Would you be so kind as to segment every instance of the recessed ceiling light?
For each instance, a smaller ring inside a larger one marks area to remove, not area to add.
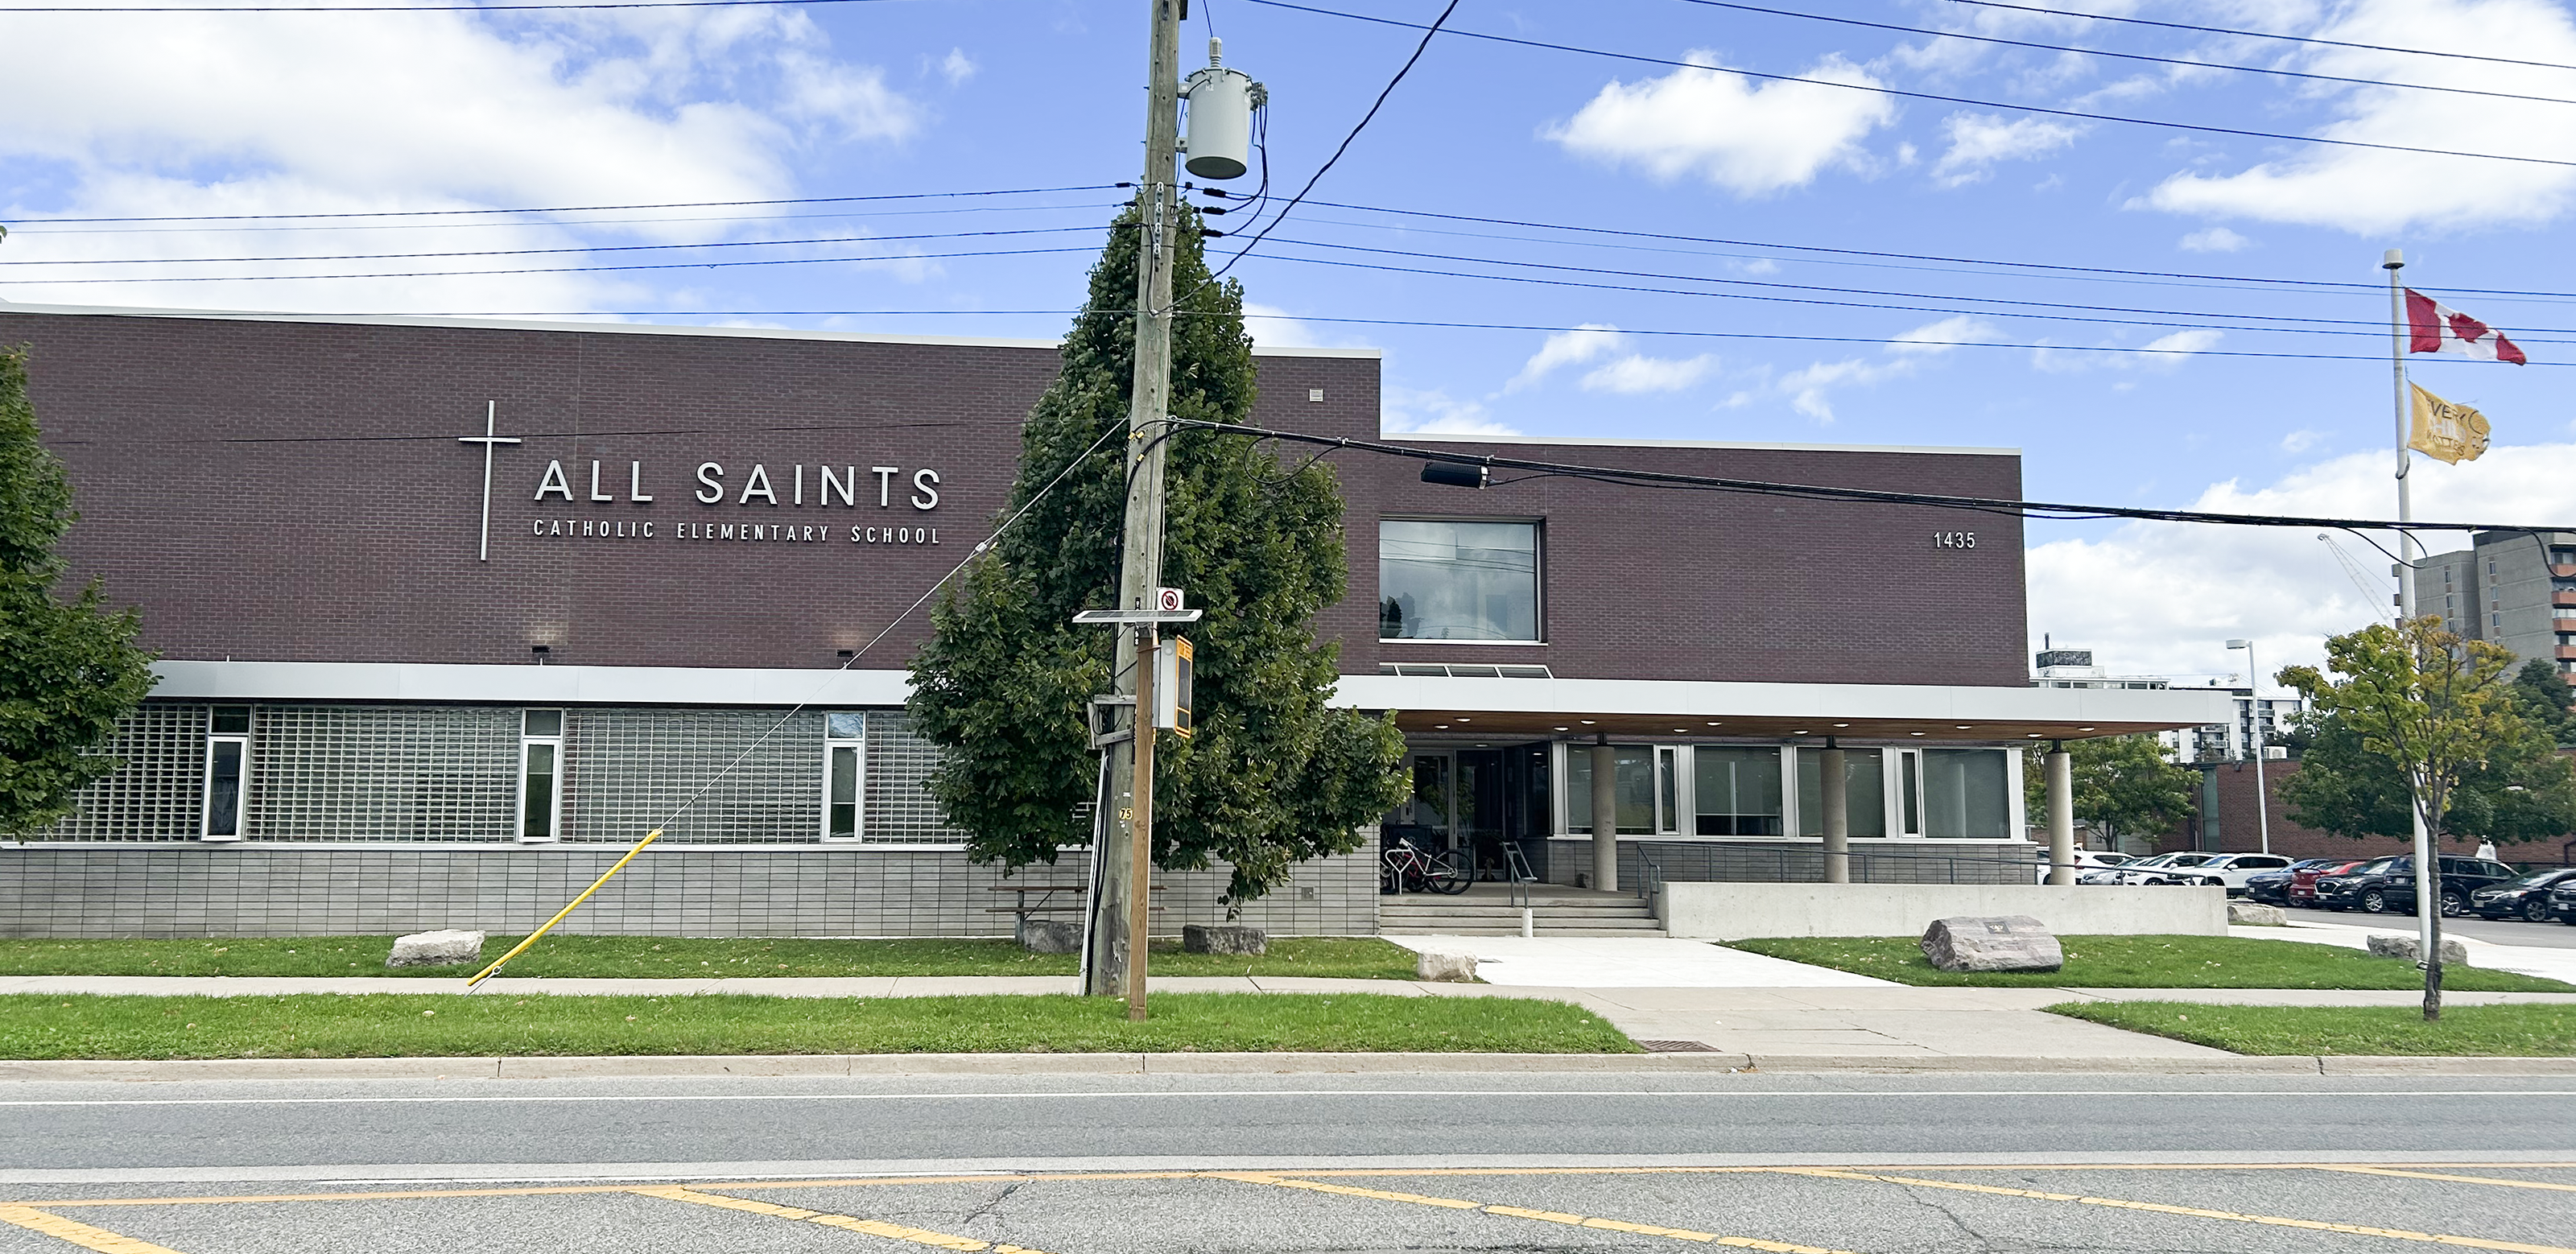
[[[1709,720],[1706,725],[1713,727],[1720,726],[1722,721],[1716,720]]]
[[[1844,728],[1849,726],[1849,723],[1845,722],[1838,722],[1833,725],[1838,728]]]
[[[1972,729],[1972,725],[1955,725],[1956,729],[1961,730],[1968,730]]]
[[[1437,724],[1435,729],[1447,729],[1449,725],[1447,724]]]
[[[1790,734],[1797,736],[1804,736],[1810,734],[1806,729],[1800,729]]]
[[[1472,721],[1471,719],[1463,716],[1455,718],[1455,722],[1464,723]]]
[[[1926,733],[1919,731],[1909,732],[1909,736],[1919,737],[1924,736]]]
[[[1478,748],[1485,748],[1489,746],[1484,742],[1478,742],[1476,746]]]
[[[1558,726],[1553,728],[1554,731],[1563,732],[1570,730],[1568,727],[1562,726]]]
[[[1595,720],[1590,720],[1578,720],[1583,725],[1590,726],[1595,724]]]
[[[2080,727],[2076,730],[2088,732],[2096,730],[2096,728],[2091,726],[2083,726],[2085,727]]]
[[[1687,734],[1687,728],[1677,727],[1673,729],[1676,734]]]
[[[2028,733],[2026,737],[2036,739],[2045,737],[2040,733]]]

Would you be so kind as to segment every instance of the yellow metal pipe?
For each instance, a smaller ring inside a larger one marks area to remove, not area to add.
[[[658,828],[649,832],[623,856],[569,904],[509,951],[467,981],[469,990],[498,971],[502,966],[526,950],[595,893],[647,846],[660,837],[664,832]]]

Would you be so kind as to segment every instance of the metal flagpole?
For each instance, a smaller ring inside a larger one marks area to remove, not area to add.
[[[2427,1017],[2438,1016],[2440,977],[2438,944],[2440,903],[2437,855],[2420,805],[2424,780],[2410,770],[2409,793],[2420,962],[2427,973],[2424,1007]],[[2404,264],[2401,250],[2391,249],[2384,254],[2383,268],[2388,275],[2391,309],[2395,471],[2399,522],[2411,522],[2409,426],[2412,407],[2406,371],[2408,323],[2400,274]],[[2400,628],[2415,616],[2414,576],[2419,554],[2412,532],[2400,531],[2397,538],[2401,557],[2398,598]]]

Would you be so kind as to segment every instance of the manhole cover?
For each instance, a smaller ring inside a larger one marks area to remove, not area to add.
[[[1704,1042],[1696,1040],[1638,1040],[1636,1043],[1648,1052],[1715,1052],[1711,1046]]]

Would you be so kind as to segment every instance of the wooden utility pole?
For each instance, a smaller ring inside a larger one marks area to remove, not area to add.
[[[1182,0],[1148,0],[1151,24],[1144,170],[1139,185],[1140,242],[1134,358],[1125,467],[1128,483],[1117,608],[1149,610],[1161,581],[1166,456],[1171,363],[1173,232],[1178,226],[1176,170],[1179,102],[1178,47]],[[1153,710],[1142,701],[1149,693],[1153,633],[1119,630],[1114,691],[1139,696],[1131,717],[1135,735],[1123,747],[1111,746],[1110,794],[1114,818],[1100,827],[1104,839],[1094,853],[1098,899],[1092,917],[1083,990],[1090,996],[1130,995],[1132,1016],[1142,1018],[1150,874]]]

